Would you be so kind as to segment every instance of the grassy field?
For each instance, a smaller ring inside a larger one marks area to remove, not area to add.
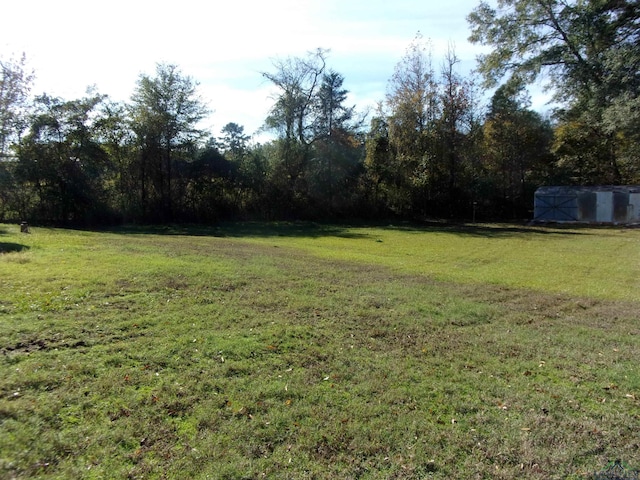
[[[640,230],[524,227],[509,225],[348,227],[335,225],[246,223],[208,228],[135,228],[104,232],[33,228],[31,234],[20,234],[18,226],[0,224],[0,478],[65,478],[360,479],[587,478],[616,458],[640,469]]]

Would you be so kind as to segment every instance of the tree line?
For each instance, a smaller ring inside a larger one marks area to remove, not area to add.
[[[436,64],[428,41],[417,34],[389,79],[387,93],[373,112],[362,113],[349,104],[343,76],[329,67],[328,52],[321,48],[304,56],[275,60],[270,71],[261,73],[277,90],[263,128],[273,133],[273,140],[254,144],[241,125],[229,122],[216,136],[199,127],[209,111],[198,92],[198,83],[173,64],[158,64],[155,73],[140,75],[129,102],[113,102],[108,96],[90,90],[84,98],[67,100],[46,95],[30,96],[33,75],[27,70],[25,57],[0,61],[0,221],[20,220],[63,225],[91,225],[125,223],[202,222],[242,218],[270,219],[427,218],[461,218],[530,219],[534,189],[547,184],[640,184],[640,44],[640,8],[637,2],[618,0],[565,1],[553,0],[499,0],[496,9],[483,1],[469,14],[470,40],[490,47],[490,52],[479,58],[476,74],[460,75],[455,50],[452,46]],[[532,109],[526,86],[543,78],[557,106],[548,118]]]

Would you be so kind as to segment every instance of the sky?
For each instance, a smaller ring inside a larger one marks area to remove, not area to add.
[[[198,92],[212,112],[206,126],[216,137],[227,123],[234,122],[244,127],[247,134],[252,135],[261,127],[273,102],[273,88],[260,72],[275,72],[273,61],[304,55],[319,48],[329,49],[327,66],[344,77],[343,87],[350,91],[347,103],[362,111],[384,99],[389,79],[418,31],[431,42],[434,64],[438,69],[450,44],[460,60],[459,71],[466,75],[474,69],[476,56],[485,48],[467,42],[469,31],[466,17],[480,0],[229,0],[223,1],[183,0],[177,1],[149,0],[13,0],[2,5],[3,25],[0,31],[0,59],[25,53],[29,67],[35,71],[34,94],[45,93],[69,100],[83,97],[89,85],[117,101],[129,101],[141,74],[154,76],[157,63],[176,64],[184,76],[189,76],[199,83]]]

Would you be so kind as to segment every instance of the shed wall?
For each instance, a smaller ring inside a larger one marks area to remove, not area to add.
[[[602,187],[541,187],[536,192],[534,202],[534,221],[625,224],[640,223],[640,186],[606,186]]]
[[[640,193],[630,193],[629,198],[629,210],[628,217],[632,223],[640,223]]]

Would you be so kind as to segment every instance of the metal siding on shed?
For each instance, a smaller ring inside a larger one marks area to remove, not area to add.
[[[613,223],[627,223],[628,219],[629,193],[625,191],[615,191],[613,194]]]
[[[596,222],[608,223],[612,222],[613,218],[613,192],[609,191],[596,191],[597,199]]]
[[[589,191],[581,191],[578,196],[578,205],[579,211],[578,216],[578,220],[584,222],[596,222],[597,200],[597,196],[595,192]]]
[[[640,223],[640,185],[614,186],[608,186],[547,186],[538,188],[535,193],[534,200],[534,221],[549,222],[571,222],[619,224]]]
[[[636,223],[640,222],[640,193],[630,193],[629,195],[628,218],[629,223]]]
[[[534,205],[534,213],[536,220],[549,221],[576,221],[578,212],[577,198],[575,195],[558,193],[556,194],[544,194],[536,195]]]

